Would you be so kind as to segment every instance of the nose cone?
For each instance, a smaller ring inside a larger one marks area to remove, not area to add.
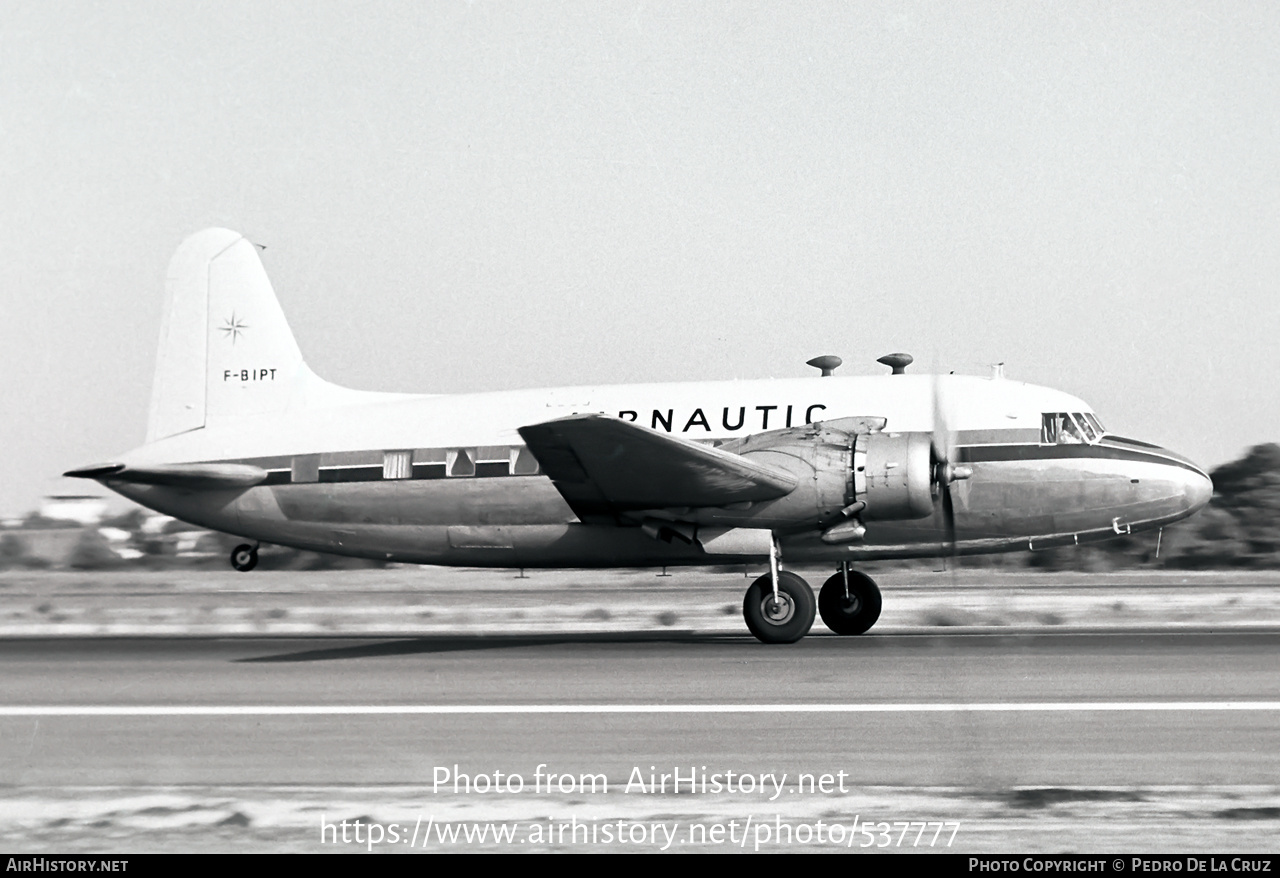
[[[1176,499],[1181,509],[1178,518],[1184,518],[1196,512],[1208,504],[1213,494],[1213,484],[1207,473],[1187,457],[1162,448],[1157,452],[1169,459],[1170,469],[1170,487],[1179,494]]]
[[[1109,435],[1100,443],[1104,454],[1116,456],[1115,463],[1128,478],[1132,487],[1129,495],[1132,502],[1127,515],[1121,516],[1121,520],[1134,522],[1135,526],[1148,527],[1167,524],[1189,517],[1209,503],[1213,493],[1213,482],[1204,470],[1186,457],[1153,444]]]
[[[1209,476],[1202,471],[1183,470],[1182,474],[1183,494],[1183,500],[1186,505],[1188,515],[1192,514],[1208,504],[1213,494],[1213,485]]]

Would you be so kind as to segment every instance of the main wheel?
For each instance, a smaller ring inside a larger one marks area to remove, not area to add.
[[[882,605],[881,594],[874,581],[864,574],[850,570],[848,574],[848,596],[846,597],[843,574],[838,573],[827,580],[820,591],[818,605],[823,622],[834,632],[841,635],[855,635],[864,633],[871,628],[878,619]]]
[[[778,575],[778,600],[774,599],[771,577],[767,574],[756,580],[749,588],[744,599],[743,612],[746,623],[752,634],[765,643],[792,643],[801,639],[809,632],[815,617],[816,604],[812,590],[804,579],[793,573],[780,571]]]
[[[247,572],[255,568],[258,562],[258,552],[257,548],[246,544],[240,544],[232,552],[230,556],[230,564],[237,570],[243,572]]]

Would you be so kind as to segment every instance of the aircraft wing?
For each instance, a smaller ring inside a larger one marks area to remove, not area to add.
[[[74,469],[63,474],[69,477],[88,478],[100,481],[115,481],[194,489],[241,488],[259,484],[267,478],[267,471],[259,467],[243,464],[201,463],[173,464],[153,466],[136,466],[119,463],[109,463]]]
[[[572,509],[584,521],[615,520],[620,512],[646,509],[721,506],[748,501],[762,501],[784,496],[797,486],[797,478],[784,470],[756,463],[738,455],[646,428],[637,424],[599,414],[581,414],[520,428],[518,432]]]

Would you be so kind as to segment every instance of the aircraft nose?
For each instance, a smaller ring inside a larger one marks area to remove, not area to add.
[[[1174,461],[1177,467],[1176,484],[1184,510],[1184,516],[1191,515],[1209,503],[1213,493],[1213,482],[1205,471],[1188,458],[1167,449],[1160,450]]]
[[[1202,471],[1183,470],[1183,496],[1189,514],[1197,511],[1209,503],[1213,493],[1213,485],[1209,476]]]
[[[1130,480],[1135,487],[1137,504],[1142,509],[1138,515],[1147,525],[1168,524],[1188,517],[1208,504],[1213,496],[1213,483],[1208,474],[1189,458],[1165,448],[1141,441],[1109,436],[1104,446],[1121,452],[1125,459],[1134,459],[1136,468],[1131,471]]]

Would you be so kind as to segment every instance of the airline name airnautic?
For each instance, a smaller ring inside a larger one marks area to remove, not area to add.
[[[803,425],[814,423],[816,413],[825,411],[827,405],[818,403],[805,406],[786,405],[726,406],[718,409],[712,406],[695,408],[686,418],[683,412],[677,417],[675,408],[648,410],[646,419],[641,417],[642,410],[620,410],[617,416],[621,419],[670,432],[686,433],[700,429],[709,433],[715,431],[717,426],[725,431],[781,429],[799,425],[797,419],[803,409]],[[223,371],[223,381],[247,383],[275,380],[277,368],[255,368]],[[715,425],[717,414],[719,423]]]
[[[740,406],[735,410],[731,407],[723,407],[720,412],[720,427],[727,431],[742,430],[750,417],[750,429],[769,430],[792,427],[801,407],[791,405],[762,405],[752,407],[750,416],[748,406]],[[675,417],[675,409],[652,409],[647,427],[676,433],[676,426],[683,421],[683,427],[678,432],[688,432],[697,428],[710,432],[714,430],[705,409],[700,407],[693,410],[687,419]],[[813,404],[804,408],[804,424],[813,423],[815,413],[826,409],[825,404]],[[643,423],[638,410],[623,410],[618,413],[619,419]],[[711,407],[710,411],[715,415],[715,408]]]

